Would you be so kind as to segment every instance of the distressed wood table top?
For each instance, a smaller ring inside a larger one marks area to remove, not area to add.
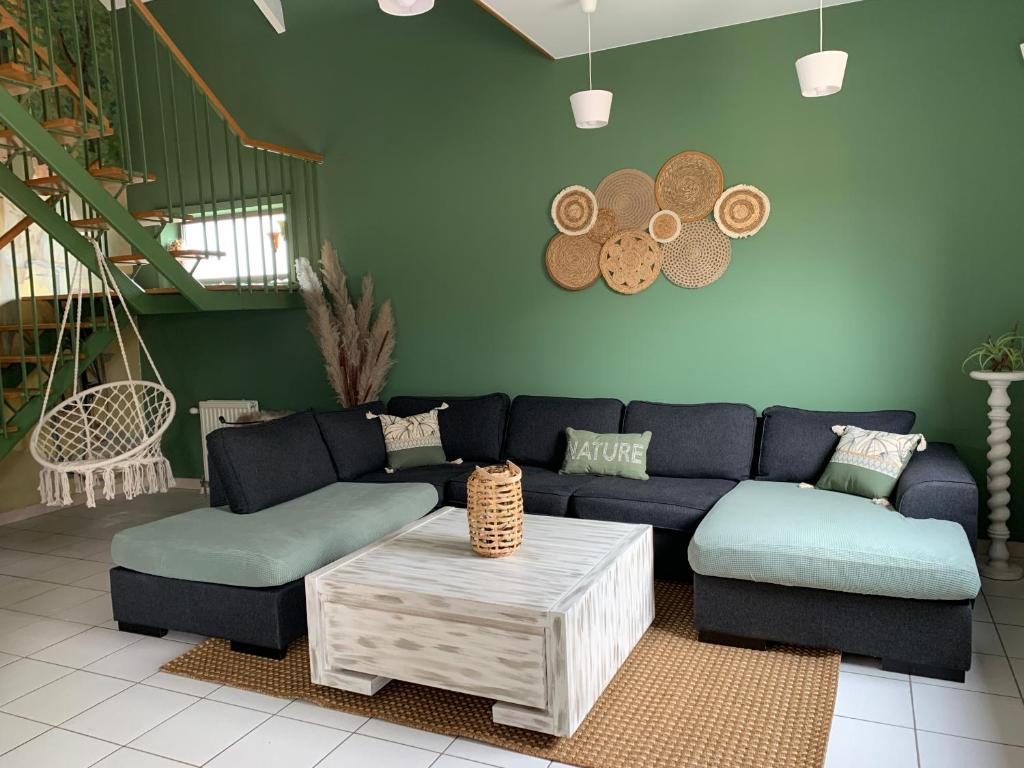
[[[474,553],[470,544],[465,510],[448,506],[409,526],[393,538],[386,539],[321,570],[320,590],[360,583],[381,590],[424,593],[452,599],[479,600],[541,611],[551,610],[609,555],[642,534],[645,527],[626,524],[526,515],[523,546],[513,555],[503,558],[485,558]]]

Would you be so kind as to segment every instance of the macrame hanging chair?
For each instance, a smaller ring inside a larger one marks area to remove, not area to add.
[[[165,492],[175,484],[169,463],[160,451],[160,440],[173,418],[176,408],[174,397],[166,387],[130,312],[125,312],[158,383],[133,379],[118,320],[114,297],[125,307],[124,301],[109,264],[94,242],[103,294],[128,379],[79,390],[79,355],[84,297],[83,265],[76,263],[58,334],[56,350],[46,387],[44,406],[48,403],[72,306],[77,301],[73,347],[74,384],[71,396],[43,414],[31,437],[30,452],[41,466],[39,487],[42,503],[51,506],[72,505],[71,482],[74,478],[77,493],[85,493],[87,507],[95,507],[98,486],[106,500],[115,499],[118,481],[127,500],[142,494]]]

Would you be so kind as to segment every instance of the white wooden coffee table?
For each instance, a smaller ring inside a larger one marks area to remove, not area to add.
[[[532,516],[526,518],[524,544],[513,556],[494,560],[476,555],[470,547],[465,510],[449,507],[438,511],[369,546],[305,577],[312,682],[372,696],[393,678],[497,700],[492,709],[494,722],[560,736],[573,734],[654,618],[652,530],[650,526]]]

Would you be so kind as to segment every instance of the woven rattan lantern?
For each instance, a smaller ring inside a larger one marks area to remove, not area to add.
[[[477,468],[469,478],[467,490],[467,511],[471,544],[476,553],[485,557],[503,557],[513,554],[521,545],[523,538],[524,513],[521,483],[522,470],[510,461],[505,464]]]

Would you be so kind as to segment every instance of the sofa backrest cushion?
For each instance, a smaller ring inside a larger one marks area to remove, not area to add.
[[[624,408],[620,400],[601,398],[588,399],[535,396],[519,396],[512,402],[505,453],[512,462],[558,470],[564,461],[567,442],[565,431],[568,427],[600,433],[619,432]]]
[[[754,452],[757,412],[749,405],[724,403],[698,404],[668,404],[634,401],[626,409],[623,431],[628,433],[650,431],[652,436],[647,455],[647,472],[651,475],[687,478],[715,478],[739,481],[748,478]]]
[[[763,431],[758,462],[758,479],[785,482],[798,482],[815,483],[823,472],[840,439],[830,429],[835,425],[853,425],[864,429],[906,434],[912,430],[916,417],[915,412],[905,411],[841,412],[837,411],[811,411],[781,406],[773,406],[764,411]]]
[[[376,401],[347,409],[336,411],[315,412],[314,416],[333,463],[338,481],[352,481],[368,473],[382,470],[387,462],[384,439],[380,421],[367,419],[367,411],[378,413],[384,410],[383,402]]]
[[[298,497],[337,481],[336,472],[312,412],[304,412],[252,426],[224,428],[210,433],[207,440],[209,461],[213,462],[232,513],[249,514]]]
[[[500,460],[506,424],[510,406],[510,397],[502,392],[479,396],[459,397],[400,396],[391,398],[388,404],[388,413],[395,416],[406,417],[422,413],[447,402],[448,408],[437,413],[443,447],[448,460],[462,459],[466,461],[487,462],[496,462]]]

